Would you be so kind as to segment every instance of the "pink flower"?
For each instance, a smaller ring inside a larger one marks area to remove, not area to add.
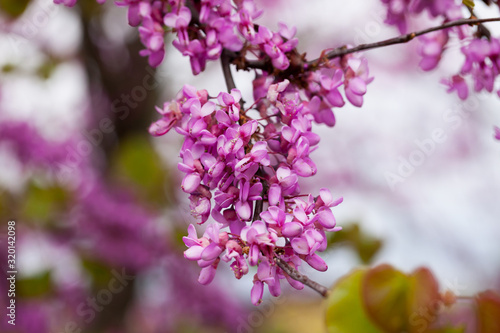
[[[366,58],[360,58],[350,57],[347,62],[347,66],[345,70],[345,76],[344,87],[346,96],[350,103],[355,106],[361,107],[363,103],[363,96],[366,92],[367,88],[367,84],[373,81],[373,77],[370,77]]]
[[[342,84],[342,80],[343,74],[342,70],[338,69],[334,70],[335,69],[325,69],[321,70],[321,74],[320,79],[321,86],[326,92],[325,94],[326,98],[331,105],[337,107],[342,107],[345,103],[338,89]]]
[[[68,7],[72,7],[76,4],[78,0],[53,0],[55,4],[62,4]]]
[[[269,166],[270,162],[267,149],[267,143],[263,141],[260,141],[255,143],[250,152],[237,163],[235,167],[235,176],[239,178],[243,177],[244,179],[249,180],[254,176],[258,169],[260,165],[265,166]]]
[[[468,98],[469,90],[467,84],[462,76],[458,75],[454,75],[451,79],[452,80],[447,80],[445,79],[441,80],[442,83],[448,86],[447,92],[449,93],[453,91],[456,91],[460,99],[464,100]]]
[[[166,14],[163,21],[165,25],[174,28],[178,30],[181,30],[186,29],[189,24],[191,20],[191,12],[187,7],[183,6],[178,11],[178,13],[175,13],[171,12]]]
[[[422,57],[422,59],[419,64],[423,71],[428,71],[434,69],[438,64],[440,60],[446,44],[448,43],[449,36],[447,31],[441,30],[424,35],[419,37],[420,42],[418,52]]]
[[[250,248],[249,255],[249,264],[253,266],[257,265],[259,257],[260,249],[269,250],[265,247],[273,248],[277,240],[277,236],[273,233],[270,233],[266,226],[264,222],[258,220],[253,222],[251,226],[244,227],[241,232],[241,236],[242,240],[246,241]],[[268,253],[269,257],[273,254]]]
[[[164,47],[164,31],[160,23],[154,21],[151,17],[148,16],[143,18],[142,22],[142,26],[139,27],[139,32],[141,39],[142,43],[146,46],[147,50],[141,50],[140,53],[143,56],[149,56],[149,64],[153,67],[157,67],[162,61],[164,57],[165,52]]]
[[[239,120],[239,111],[240,107],[239,102],[241,98],[241,94],[239,90],[235,89],[232,89],[230,94],[222,92],[218,95],[217,99],[220,105],[224,107],[229,116],[231,120],[235,122]]]
[[[161,136],[167,133],[170,129],[176,125],[178,121],[182,118],[182,114],[179,109],[179,104],[174,101],[165,103],[163,109],[156,107],[157,112],[161,114],[164,117],[152,124],[149,128],[149,133],[154,136]]]

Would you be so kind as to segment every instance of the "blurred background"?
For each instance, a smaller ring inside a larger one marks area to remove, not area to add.
[[[237,281],[229,269],[222,264],[212,285],[202,286],[197,283],[198,265],[184,259],[182,239],[191,220],[187,198],[180,189],[181,175],[177,172],[178,152],[182,143],[174,131],[161,138],[151,138],[146,129],[158,117],[153,108],[172,98],[186,82],[215,96],[226,89],[219,62],[209,63],[205,72],[193,78],[188,60],[168,45],[163,65],[153,70],[138,53],[142,48],[136,29],[127,26],[126,12],[109,1],[103,7],[92,1],[82,0],[71,10],[47,0],[1,0],[0,5],[0,227],[2,249],[6,249],[7,221],[16,221],[17,309],[16,327],[0,322],[1,332],[322,332],[323,305],[319,296],[308,290],[296,292],[286,288],[279,299],[266,299],[260,307],[252,307],[249,296],[253,273]],[[439,280],[440,287],[467,296],[486,289],[500,289],[500,142],[493,140],[493,125],[500,125],[499,96],[473,95],[465,102],[448,93],[439,80],[457,73],[461,68],[460,41],[453,41],[437,70],[430,73],[419,71],[418,42],[365,52],[374,80],[369,86],[362,109],[348,105],[335,111],[337,123],[333,129],[318,125],[315,129],[321,136],[320,148],[312,154],[318,166],[318,174],[305,182],[302,191],[316,193],[320,187],[328,187],[335,196],[344,196],[344,202],[333,210],[339,225],[345,228],[330,239],[330,247],[322,256],[330,267],[325,274],[305,269],[310,278],[328,286],[357,266],[389,263],[406,272],[421,266],[429,267]],[[319,1],[256,1],[266,11],[258,22],[277,30],[276,19],[298,28],[299,50],[314,59],[326,48],[379,41],[397,35],[396,29],[384,26],[385,11],[379,1]],[[251,101],[252,72],[233,73],[245,99]],[[476,4],[478,17],[498,16],[498,11]],[[2,307],[6,304],[7,280],[0,279]],[[410,30],[436,24],[424,16]],[[494,32],[500,32],[500,23],[487,25]],[[5,259],[1,259],[2,272],[7,271]]]

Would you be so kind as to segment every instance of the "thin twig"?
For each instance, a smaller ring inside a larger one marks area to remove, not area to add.
[[[349,49],[344,46],[333,50],[325,55],[326,58],[330,59],[357,52],[392,45],[405,43],[410,41],[416,37],[432,32],[442,30],[456,26],[468,24],[470,25],[488,22],[500,21],[500,18],[488,18],[484,19],[462,19],[446,23],[442,25],[403,35],[393,38],[378,42],[367,44],[362,44]],[[325,57],[322,57],[308,62],[309,65],[317,66]]]
[[[227,50],[223,50],[221,56],[221,63],[223,71],[224,77],[226,83],[227,89],[230,94],[231,90],[236,88],[233,77],[231,72],[230,65],[231,60],[229,56],[226,51]]]
[[[478,23],[478,27],[476,35],[479,39],[480,38],[483,36],[490,40],[491,36],[491,32],[489,30],[484,24],[480,23],[479,25]],[[470,19],[477,19],[477,17],[474,12],[473,8],[466,6],[471,15]]]
[[[201,26],[201,24],[199,20],[199,13],[193,1],[186,1],[185,6],[191,11],[192,21],[194,23],[197,25]]]
[[[330,291],[326,287],[316,282],[311,280],[306,276],[300,273],[292,267],[282,259],[278,257],[275,257],[275,260],[278,266],[290,277],[295,280],[300,282],[314,290],[324,297],[328,297]]]
[[[257,200],[255,203],[254,214],[253,212],[253,217],[252,221],[256,221],[256,220],[260,219],[260,214],[262,213],[263,209],[263,200]]]
[[[262,199],[260,200],[256,200],[255,205],[252,221],[256,221],[256,220],[260,219],[260,214],[261,214],[263,210],[264,196],[265,198],[268,194],[268,185],[266,185],[266,181],[262,181],[263,179],[264,173],[260,166],[258,170],[255,175],[261,179],[261,183],[263,187],[261,194]]]

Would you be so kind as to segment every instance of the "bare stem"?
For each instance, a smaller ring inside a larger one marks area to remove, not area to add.
[[[480,38],[483,36],[490,40],[491,36],[491,33],[488,28],[486,28],[484,24],[480,23],[478,25],[478,32],[477,30],[476,36]],[[467,6],[466,6],[471,15],[470,19],[477,19],[477,17],[474,12],[474,11],[471,7]]]
[[[345,55],[365,50],[373,49],[396,44],[400,44],[408,42],[417,37],[428,33],[466,24],[473,25],[488,22],[500,21],[500,18],[487,18],[485,19],[462,19],[450,22],[434,27],[415,32],[410,33],[386,40],[368,44],[361,44],[352,48],[343,47],[337,48],[326,54],[325,56],[308,62],[309,65],[317,66],[324,58],[331,59]]]
[[[263,207],[263,200],[257,200],[255,204],[254,213],[253,212],[253,217],[252,221],[254,221],[260,218],[260,214],[262,213]]]
[[[226,50],[223,50],[221,56],[221,63],[225,81],[226,83],[227,89],[230,94],[231,90],[236,88],[233,77],[231,72],[230,65],[231,59]]]
[[[295,280],[300,282],[314,290],[324,297],[328,297],[330,291],[326,287],[316,282],[311,280],[306,276],[300,273],[279,257],[275,257],[275,260],[278,266],[290,277]]]

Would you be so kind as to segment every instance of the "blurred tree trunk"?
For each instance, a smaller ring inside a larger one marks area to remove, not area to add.
[[[81,50],[83,63],[87,74],[88,87],[90,94],[90,102],[93,121],[90,126],[89,130],[100,128],[102,119],[109,118],[113,121],[114,132],[110,133],[103,133],[103,141],[100,146],[108,159],[110,155],[125,138],[133,134],[141,133],[146,134],[158,95],[158,83],[153,76],[155,70],[148,65],[147,57],[140,56],[139,51],[144,48],[137,35],[132,39],[121,45],[107,39],[103,26],[103,13],[106,9],[92,1],[79,2],[83,35]],[[126,20],[125,14],[122,19]]]
[[[158,95],[158,83],[154,77],[155,70],[149,67],[147,58],[139,55],[139,51],[144,48],[137,35],[125,43],[120,45],[107,40],[103,26],[103,12],[108,9],[98,5],[93,1],[80,1],[79,5],[82,28],[82,42],[81,49],[82,61],[87,77],[91,118],[86,133],[101,133],[103,139],[93,152],[103,151],[100,157],[94,156],[93,162],[97,163],[96,169],[102,171],[103,180],[109,170],[109,161],[122,142],[132,135],[138,134],[147,135],[147,131]],[[134,283],[129,283],[125,289],[114,297],[111,303],[100,312],[96,313],[96,318],[83,332],[102,332],[122,327],[129,307],[133,300],[134,294]],[[115,128],[110,132],[106,133],[101,130],[107,118],[111,120],[105,128]]]

